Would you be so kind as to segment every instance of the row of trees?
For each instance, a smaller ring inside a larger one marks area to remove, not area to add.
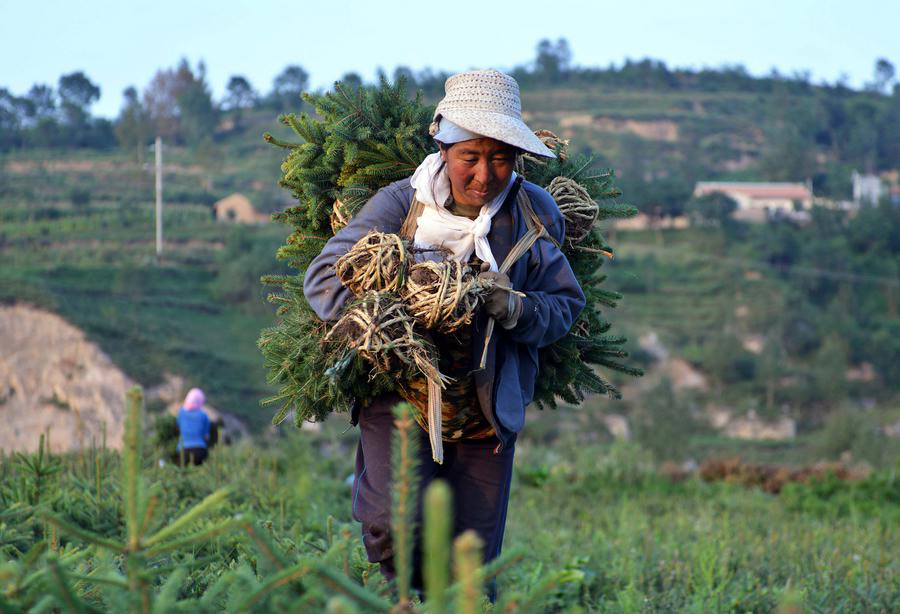
[[[231,76],[222,101],[214,101],[202,60],[194,69],[185,59],[175,67],[159,70],[141,92],[132,86],[123,91],[123,109],[115,121],[92,117],[90,107],[100,98],[101,89],[82,71],[61,76],[55,89],[47,84],[34,84],[26,94],[18,95],[0,87],[0,151],[25,147],[73,147],[106,148],[119,145],[140,152],[148,141],[157,134],[179,144],[198,145],[215,133],[225,111],[232,115],[232,129],[240,129],[245,109],[264,107],[276,112],[297,108],[300,104],[300,93],[309,87],[309,75],[301,66],[289,65],[276,77],[268,94],[261,96],[244,76]]]
[[[629,89],[668,90],[694,90],[761,93],[749,108],[716,110],[714,115],[736,120],[723,126],[700,122],[681,125],[679,142],[670,146],[628,134],[620,135],[619,152],[609,160],[599,151],[598,162],[621,171],[622,185],[634,202],[653,204],[649,213],[681,214],[697,178],[718,176],[722,160],[734,156],[734,152],[719,150],[728,139],[709,137],[738,131],[751,118],[754,133],[762,131],[762,148],[752,170],[761,179],[794,181],[812,178],[816,194],[846,198],[851,170],[871,172],[900,167],[900,92],[893,65],[883,58],[876,62],[872,80],[863,93],[841,84],[812,86],[808,74],[754,78],[741,65],[695,71],[671,68],[656,60],[627,61],[619,67],[586,68],[573,65],[573,52],[565,39],[540,41],[533,60],[511,71],[524,87],[576,87],[584,85]],[[230,76],[223,99],[214,101],[202,61],[194,68],[185,59],[175,67],[159,70],[141,92],[133,86],[125,90],[122,110],[115,122],[90,117],[90,106],[100,97],[100,88],[81,72],[62,76],[56,88],[38,83],[20,97],[0,88],[0,149],[37,146],[76,147],[113,147],[117,143],[143,157],[144,146],[158,133],[173,143],[200,146],[225,130],[242,130],[249,109],[267,109],[273,114],[301,109],[300,93],[309,88],[309,73],[299,65],[288,66],[275,78],[268,93],[263,94],[243,75]],[[417,72],[400,65],[391,76],[401,78],[433,99],[440,96],[449,73],[428,68]],[[361,75],[349,72],[341,79],[351,85],[364,85]]]
[[[5,88],[0,88],[0,150],[28,145],[42,146],[104,147],[114,143],[112,123],[106,120],[91,118],[90,108],[100,97],[101,89],[82,72],[78,71],[61,76],[55,90],[47,84],[34,84],[25,95],[17,96]]]

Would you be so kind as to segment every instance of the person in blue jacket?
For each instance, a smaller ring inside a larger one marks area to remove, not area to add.
[[[454,534],[473,528],[482,539],[484,561],[498,557],[504,533],[516,435],[523,428],[525,408],[531,401],[538,372],[538,350],[566,335],[585,304],[585,297],[560,247],[565,235],[564,219],[550,193],[514,173],[516,157],[523,153],[551,158],[555,156],[522,121],[518,83],[511,77],[491,69],[455,74],[446,81],[444,98],[437,107],[431,129],[440,151],[427,157],[412,176],[383,188],[331,239],[308,267],[303,293],[320,319],[334,321],[352,295],[336,277],[334,263],[370,230],[407,235],[418,248],[438,248],[497,282],[471,326],[449,335],[431,334],[439,353],[440,372],[454,379],[443,393],[441,434],[443,443],[442,463],[432,458],[427,431],[427,387],[424,381],[401,382],[397,391],[356,410],[351,418],[360,428],[353,492],[353,517],[362,523],[363,541],[370,561],[379,563],[386,578],[395,576],[390,525],[391,494],[390,451],[394,405],[404,399],[418,409],[421,438],[419,468],[422,484],[417,510],[421,519],[421,494],[433,478],[447,480],[454,494]],[[502,264],[518,242],[537,226],[541,237],[509,267]],[[421,587],[419,538],[416,534],[414,553],[415,584]],[[482,366],[489,317],[496,322]]]
[[[208,415],[204,410],[205,396],[202,390],[198,388],[192,388],[187,394],[177,416],[177,420],[179,431],[178,453],[179,458],[184,458],[185,462],[200,465],[207,459],[211,425]]]

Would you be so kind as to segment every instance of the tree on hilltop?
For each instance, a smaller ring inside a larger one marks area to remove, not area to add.
[[[309,83],[309,73],[299,65],[289,65],[273,80],[273,89],[269,97],[274,107],[280,111],[295,110],[301,103],[300,99],[301,93],[307,90]]]
[[[186,59],[182,59],[176,69],[160,69],[143,92],[144,106],[149,114],[157,134],[165,138],[181,142],[195,143],[207,137],[214,132],[219,117],[206,81],[205,66],[202,60],[198,65],[196,73],[191,68]]]
[[[151,136],[152,129],[151,120],[147,111],[141,103],[137,90],[130,86],[123,93],[125,101],[121,112],[115,126],[115,131],[118,142],[126,150],[130,149],[135,151],[137,163],[143,163],[145,146]]]
[[[89,107],[100,98],[101,92],[100,88],[96,85],[80,70],[60,77],[58,87],[59,96],[61,101],[62,119],[68,125],[74,127],[83,126],[89,119]]]
[[[874,81],[866,86],[876,92],[885,93],[890,93],[891,85],[894,82],[896,73],[894,65],[885,58],[879,58],[876,62],[874,68]]]
[[[53,89],[49,85],[43,84],[34,84],[24,98],[29,102],[28,114],[28,118],[31,123],[36,124],[46,120],[53,121],[57,108],[56,95]]]
[[[543,39],[538,43],[535,64],[535,71],[537,75],[552,83],[559,82],[571,68],[572,54],[568,41],[564,38],[560,38],[554,43],[547,39]]]
[[[223,105],[228,109],[232,111],[234,120],[234,127],[236,130],[240,128],[244,109],[253,107],[256,103],[257,99],[257,95],[250,83],[246,78],[240,75],[233,75],[229,80],[226,89],[227,93],[223,101]]]

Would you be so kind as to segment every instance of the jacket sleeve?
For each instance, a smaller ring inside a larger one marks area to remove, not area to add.
[[[567,259],[558,246],[546,238],[541,238],[530,251],[527,278],[522,289],[526,295],[523,299],[523,309],[516,326],[505,332],[516,342],[540,348],[555,342],[567,334],[586,303],[585,296]],[[532,202],[545,212],[549,211],[550,223],[546,226],[549,233],[561,246],[565,237],[565,223],[550,195],[544,192],[539,199],[532,198]]]
[[[372,229],[387,233],[395,233],[399,231],[409,209],[409,205],[402,189],[402,183],[397,182],[381,189],[363,207],[344,228],[328,241],[320,254],[312,261],[307,269],[304,280],[304,294],[315,313],[323,320],[332,320],[336,319],[347,300],[351,297],[350,291],[343,286],[336,276],[334,266],[336,261],[347,252],[368,232]]]

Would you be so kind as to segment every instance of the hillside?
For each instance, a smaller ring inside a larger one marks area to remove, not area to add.
[[[153,252],[153,169],[125,150],[24,149],[0,155],[0,252],[6,266],[0,269],[0,301],[33,303],[57,313],[80,328],[134,380],[153,386],[169,371],[205,388],[214,404],[259,428],[269,421],[271,412],[257,404],[268,393],[261,359],[254,345],[260,330],[274,321],[258,276],[280,269],[273,256],[288,230],[277,225],[237,226],[214,221],[210,204],[236,190],[248,195],[260,210],[276,211],[291,201],[277,185],[281,152],[261,141],[262,131],[290,137],[271,109],[244,110],[238,130],[227,115],[212,140],[200,146],[165,146],[166,251],[158,263]],[[607,315],[629,337],[633,356],[651,372],[644,382],[621,381],[628,393],[622,404],[594,398],[588,404],[605,412],[630,415],[633,425],[668,405],[692,416],[694,421],[671,420],[679,441],[694,438],[700,451],[717,442],[705,425],[726,413],[733,423],[752,412],[763,421],[794,420],[802,445],[833,456],[848,448],[869,449],[873,462],[884,463],[890,454],[884,434],[898,417],[897,384],[890,364],[900,364],[895,341],[896,289],[888,282],[898,276],[898,246],[869,232],[875,227],[890,234],[896,215],[867,221],[870,227],[824,216],[818,228],[710,226],[683,231],[618,232],[608,235],[618,254],[608,269],[610,287],[627,293],[620,307]],[[573,150],[594,153],[599,164],[616,167],[628,200],[649,211],[667,203],[682,206],[693,180],[730,176],[764,178],[762,164],[773,151],[772,109],[791,110],[834,94],[828,88],[786,86],[765,91],[678,91],[559,85],[545,88],[523,84],[524,105],[535,128],[549,128],[572,140]],[[826,416],[851,413],[858,432],[877,432],[878,447],[861,441],[838,442],[833,450],[803,438],[829,422]],[[886,108],[892,98],[870,93],[844,92],[847,103],[873,101]],[[842,167],[846,160],[836,146],[819,156],[822,169]],[[706,387],[682,387],[680,377],[702,377]],[[659,349],[678,362],[659,358]],[[635,426],[634,436],[651,436]]]

